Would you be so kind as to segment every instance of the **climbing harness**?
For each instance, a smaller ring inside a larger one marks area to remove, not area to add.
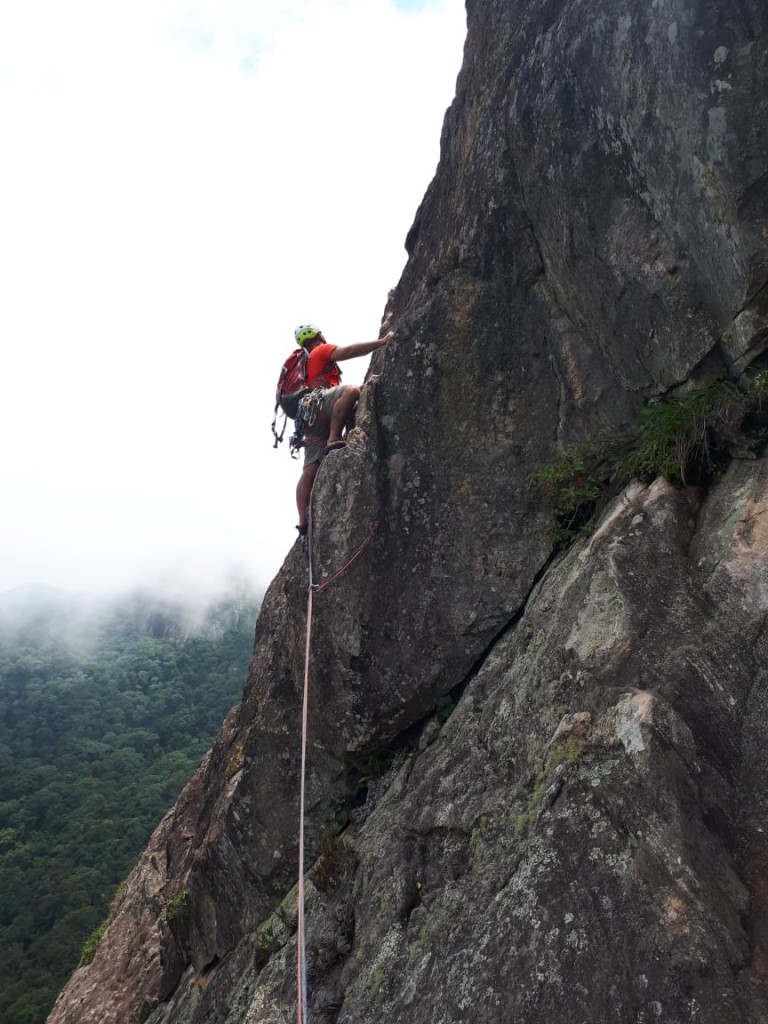
[[[306,761],[308,726],[309,681],[313,606],[313,595],[323,590],[350,568],[368,546],[378,531],[378,524],[374,522],[368,535],[346,562],[336,571],[318,584],[314,583],[313,568],[313,528],[311,494],[308,509],[307,552],[309,585],[308,592],[304,679],[302,714],[300,800],[298,886],[297,892],[297,1024],[309,1024],[307,1005],[307,984],[304,895],[305,817]]]
[[[293,459],[299,458],[299,453],[304,444],[305,434],[315,423],[321,402],[322,389],[316,389],[305,393],[299,398],[294,419],[294,432],[289,438],[289,451]],[[276,428],[277,421],[281,413],[276,406],[275,417],[272,424],[272,430],[275,440],[273,447],[277,448],[278,444],[282,442],[286,428],[289,414],[284,411],[282,426],[279,433]]]
[[[300,400],[294,423],[294,433],[289,439],[289,448],[291,457],[298,458],[298,453],[303,446],[306,433],[315,423],[321,403],[323,391],[319,389],[311,391]]]

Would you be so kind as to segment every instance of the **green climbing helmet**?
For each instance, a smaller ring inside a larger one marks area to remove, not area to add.
[[[321,335],[321,330],[315,326],[310,324],[299,325],[295,330],[295,339],[297,344],[303,347],[306,342],[315,338]]]

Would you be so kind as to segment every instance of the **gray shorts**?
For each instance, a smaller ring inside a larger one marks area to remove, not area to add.
[[[321,460],[324,454],[330,430],[330,421],[334,405],[348,385],[339,385],[334,387],[322,390],[315,421],[305,434],[305,453],[304,466],[310,465]]]

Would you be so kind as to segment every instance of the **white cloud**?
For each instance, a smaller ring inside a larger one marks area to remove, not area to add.
[[[403,238],[436,165],[442,116],[452,97],[465,30],[462,0],[436,0],[404,13],[392,0],[198,0],[187,5],[160,0],[27,0],[0,7],[0,124],[5,154],[0,172],[0,331],[4,353],[0,408],[4,455],[0,493],[3,521],[0,588],[37,579],[56,585],[101,586],[129,583],[175,566],[225,574],[238,563],[268,582],[292,541],[297,464],[272,448],[269,428],[274,381],[298,321],[320,322],[330,339],[343,343],[375,337],[386,296],[404,266]],[[361,380],[365,366],[349,363],[347,380]]]

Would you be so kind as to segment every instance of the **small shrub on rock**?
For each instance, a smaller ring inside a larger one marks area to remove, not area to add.
[[[614,496],[632,479],[648,483],[660,475],[677,487],[706,482],[725,460],[727,445],[722,444],[722,438],[743,427],[748,417],[764,419],[768,397],[768,369],[762,369],[749,376],[741,388],[728,378],[715,378],[673,398],[654,401],[644,408],[634,431],[606,431],[594,439],[568,448],[532,475],[531,484],[539,490],[549,514],[546,532],[555,549],[563,548],[591,531],[596,517]],[[759,433],[764,441],[764,422]]]

